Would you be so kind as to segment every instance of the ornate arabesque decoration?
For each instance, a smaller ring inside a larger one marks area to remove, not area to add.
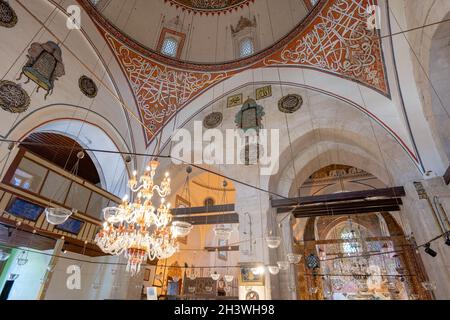
[[[195,14],[199,13],[200,15],[219,14],[230,12],[243,8],[253,2],[255,0],[164,0],[172,5],[174,5],[178,8],[182,8],[183,12],[186,10]]]
[[[388,94],[389,90],[385,74],[380,38],[377,29],[368,29],[367,24],[369,16],[367,9],[371,1],[363,0],[336,0],[330,1],[331,5],[322,10],[315,19],[314,24],[307,29],[307,33],[301,35],[280,52],[268,57],[264,61],[264,65],[292,65],[299,64],[323,70],[353,80],[357,80],[382,93]]]
[[[32,43],[28,51],[27,56],[28,60],[22,69],[22,72],[18,80],[24,75],[28,78],[27,83],[31,80],[38,85],[37,92],[41,88],[47,91],[45,98],[52,93],[54,87],[54,83],[57,79],[65,74],[65,70],[62,58],[62,52],[58,44],[51,41],[44,43]]]
[[[149,59],[139,54],[125,46],[107,33],[106,37],[110,45],[120,62],[122,67],[130,82],[131,88],[135,95],[141,118],[148,129],[155,133],[183,106],[196,97],[204,90],[208,88],[214,84],[227,78],[227,74],[222,72],[214,73],[206,72],[184,71],[170,67]],[[150,141],[154,135],[152,135],[146,130],[144,130],[147,140]]]
[[[3,0],[0,0],[0,26],[7,27],[5,28],[10,28],[14,27],[17,23],[18,19],[16,14],[15,12],[9,4],[9,3]]]
[[[0,83],[0,106],[3,110],[8,111],[12,113],[21,113],[26,111],[30,103],[30,98],[27,92],[19,85],[15,83],[10,81],[5,81],[3,79]]]
[[[377,91],[386,96],[390,95],[386,77],[380,37],[378,31],[367,29],[367,7],[374,4],[372,0],[331,0],[316,7],[317,13],[287,37],[264,52],[246,59],[220,65],[200,65],[172,60],[144,48],[126,37],[101,17],[97,16],[101,31],[114,53],[128,79],[132,90],[135,96],[141,119],[147,128],[144,133],[148,145],[156,134],[180,110],[206,90],[226,79],[246,69],[282,66],[311,68],[336,75],[362,84]],[[90,10],[93,15],[97,14],[94,10]]]
[[[94,81],[90,78],[84,75],[80,77],[79,82],[79,87],[82,93],[88,97],[91,98],[95,98],[98,92],[98,90],[97,86]]]

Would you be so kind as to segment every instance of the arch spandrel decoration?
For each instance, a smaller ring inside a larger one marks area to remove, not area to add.
[[[160,57],[154,52],[146,49],[127,38],[85,4],[85,8],[94,16],[100,30],[120,64],[134,94],[142,121],[153,134],[143,129],[148,146],[153,138],[175,114],[207,89],[247,69],[281,66],[293,67],[298,66],[310,68],[329,73],[360,83],[388,97],[390,92],[387,80],[379,33],[375,30],[368,30],[367,25],[368,14],[365,10],[377,0],[331,0],[325,3],[302,31],[295,30],[296,34],[292,35],[288,43],[275,50],[272,48],[263,53],[235,62],[218,65],[201,65]]]

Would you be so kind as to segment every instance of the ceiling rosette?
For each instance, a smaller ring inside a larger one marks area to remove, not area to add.
[[[255,0],[165,0],[165,2],[187,11],[196,14],[204,15],[215,14],[222,14],[243,8],[250,5]]]

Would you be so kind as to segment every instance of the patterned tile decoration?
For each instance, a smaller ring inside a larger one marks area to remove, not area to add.
[[[178,8],[180,8],[184,11],[186,10],[195,14],[199,13],[200,15],[219,14],[230,12],[243,8],[254,2],[254,0],[166,0],[164,1],[170,3],[170,5],[174,5]]]
[[[143,129],[147,144],[151,142],[153,138],[176,113],[209,88],[247,69],[281,66],[292,67],[305,67],[336,75],[362,84],[390,98],[390,91],[386,76],[379,31],[366,29],[368,14],[365,9],[370,5],[377,4],[377,0],[337,0],[321,1],[312,14],[288,36],[267,50],[250,58],[219,65],[206,65],[194,64],[166,58],[135,43],[117,30],[84,2],[88,0],[80,0],[89,13],[94,16],[100,31],[111,48],[128,80],[135,97],[142,121],[151,132]]]

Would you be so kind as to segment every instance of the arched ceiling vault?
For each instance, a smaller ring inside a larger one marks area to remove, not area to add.
[[[322,1],[311,13],[309,17],[278,43],[263,52],[245,59],[228,63],[203,65],[185,62],[162,56],[141,46],[117,30],[94,9],[88,0],[78,0],[93,19],[102,35],[114,54],[133,91],[141,120],[149,130],[143,130],[147,146],[151,143],[155,136],[177,113],[205,91],[221,82],[249,69],[275,67],[299,67],[310,68],[331,74],[360,83],[390,98],[390,91],[386,76],[380,36],[378,32],[366,28],[367,22],[366,8],[377,0],[339,0]]]

